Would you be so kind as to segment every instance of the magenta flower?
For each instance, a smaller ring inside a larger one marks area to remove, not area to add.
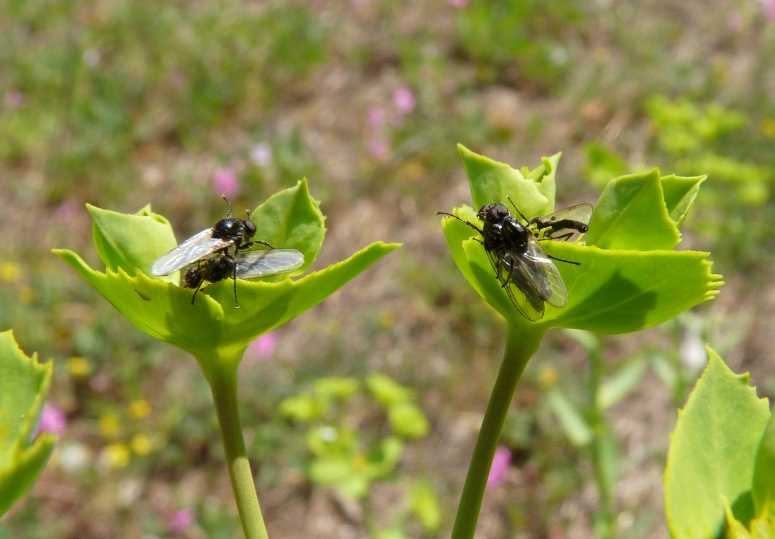
[[[369,127],[374,130],[378,130],[385,124],[385,120],[386,116],[385,111],[381,107],[377,106],[371,106],[368,110],[367,115],[367,119]]]
[[[486,486],[488,488],[493,488],[501,484],[505,481],[506,476],[512,457],[511,452],[506,446],[499,446],[496,450],[491,467]]]
[[[182,534],[184,531],[194,523],[195,517],[193,510],[189,509],[181,509],[174,512],[170,517],[168,523],[169,531],[174,535]]]
[[[447,3],[453,7],[458,8],[462,8],[466,7],[469,3],[469,0],[447,0]]]
[[[401,86],[395,90],[393,96],[393,102],[396,109],[399,113],[403,115],[411,113],[414,109],[416,105],[416,97],[408,86]]]
[[[66,415],[62,411],[52,404],[46,403],[42,412],[40,420],[33,435],[35,437],[42,432],[46,432],[61,436],[65,431],[67,423]]]
[[[386,138],[382,137],[377,137],[370,140],[367,145],[368,151],[373,157],[380,161],[384,161],[390,153],[390,142]]]
[[[20,108],[23,103],[24,99],[23,95],[19,92],[15,91],[7,91],[4,96],[4,101],[5,107],[11,110]]]
[[[215,171],[212,181],[212,189],[216,195],[224,195],[229,198],[236,197],[240,192],[240,184],[236,172],[230,168],[220,168]]]
[[[273,332],[269,332],[254,340],[249,346],[250,351],[259,358],[264,359],[270,358],[273,354],[277,345],[277,335]]]
[[[775,20],[775,0],[760,0],[760,1],[764,8],[765,14],[770,20]]]

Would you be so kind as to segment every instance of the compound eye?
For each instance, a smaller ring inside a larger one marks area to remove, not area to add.
[[[256,231],[257,231],[255,225],[250,221],[245,220],[247,221],[244,221],[245,225],[246,235],[251,236],[255,235]]]

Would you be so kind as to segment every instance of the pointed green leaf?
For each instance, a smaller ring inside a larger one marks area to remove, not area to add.
[[[52,372],[52,363],[41,364],[37,363],[37,353],[28,358],[16,343],[11,330],[0,332],[0,517],[4,514],[16,500],[29,490],[47,462],[53,450],[56,436],[45,433],[31,440],[45,401]]]
[[[124,214],[98,208],[87,204],[86,206],[93,219],[93,229],[94,241],[100,256],[106,267],[114,272],[121,268],[129,274],[134,275],[136,268],[142,270],[146,275],[150,275],[150,266],[157,258],[177,245],[170,223],[164,217],[152,213],[149,204],[135,214]],[[179,283],[179,271],[158,279],[173,283]]]
[[[753,477],[752,495],[755,506],[755,514],[759,517],[763,516],[775,519],[775,414],[770,414],[769,420],[759,443],[756,455]]]
[[[373,372],[367,376],[366,381],[367,388],[371,393],[386,409],[396,405],[411,402],[414,398],[412,391],[391,379],[391,378],[381,373]]]
[[[302,274],[313,264],[321,247],[325,234],[324,218],[319,208],[320,203],[311,197],[306,178],[298,182],[296,186],[276,193],[255,209],[251,214],[250,219],[256,225],[257,233],[254,239],[266,241],[275,247],[299,250],[304,254],[305,262],[303,266],[291,275]]]
[[[638,357],[626,362],[615,374],[604,382],[600,387],[597,396],[597,408],[601,410],[605,410],[625,397],[634,389],[638,386],[645,370],[646,363],[646,359],[642,357]]]
[[[521,171],[514,169],[507,165],[477,154],[461,145],[457,145],[469,179],[472,198],[476,211],[486,204],[503,203],[512,209],[507,197],[512,199],[524,215],[546,215],[553,212],[555,193],[555,170],[561,154],[557,154],[549,158],[545,158],[542,165],[525,175]]]
[[[547,304],[545,317],[536,323],[548,327],[561,327],[581,329],[606,334],[615,334],[639,330],[661,323],[690,308],[715,296],[720,285],[719,276],[711,273],[706,253],[687,251],[620,251],[604,250],[577,243],[546,241],[541,244],[548,254],[564,260],[577,261],[579,265],[555,262],[568,291],[568,302],[564,308],[556,308]],[[445,218],[442,224],[445,236],[457,266],[479,294],[508,320],[518,323],[529,323],[518,312],[497,279],[482,244],[474,239],[466,239],[477,233],[456,219]],[[468,218],[465,208],[457,213]]]
[[[558,387],[553,387],[548,391],[547,396],[548,401],[553,412],[559,421],[562,428],[568,438],[573,445],[577,447],[583,447],[589,444],[592,439],[592,432],[590,427],[579,411],[575,406]]]
[[[435,491],[429,481],[423,480],[414,483],[411,490],[409,503],[411,511],[417,516],[425,530],[429,532],[435,531],[439,526],[441,522],[441,513],[437,496]]]
[[[430,430],[430,424],[424,414],[416,405],[409,403],[399,403],[388,408],[388,417],[391,427],[395,433],[403,438],[410,439],[418,439],[427,435]]]
[[[713,350],[708,349],[709,362],[679,416],[675,430],[672,435],[665,477],[665,500],[668,525],[673,539],[715,539],[721,531],[725,520],[723,499],[728,499],[739,520],[738,508],[749,503],[752,477],[757,449],[770,415],[767,399],[757,399],[755,389],[748,385],[749,375],[736,376]]]
[[[661,177],[661,183],[664,194],[665,202],[670,218],[675,222],[678,227],[682,226],[691,205],[694,201],[699,192],[700,186],[708,176],[688,177],[680,177],[673,175]]]
[[[658,170],[654,168],[651,172],[634,174],[615,179],[607,184],[595,208],[590,221],[586,240],[586,244],[609,250],[671,250],[680,242],[681,236],[674,221],[670,217],[666,206]]]
[[[202,362],[223,356],[233,357],[227,350],[244,349],[252,340],[295,317],[322,301],[383,256],[399,246],[378,242],[367,247],[345,260],[295,281],[288,278],[272,283],[237,280],[237,292],[242,307],[235,309],[232,281],[222,281],[209,286],[197,296],[195,303],[190,304],[193,292],[156,279],[150,279],[140,272],[132,278],[122,269],[101,273],[93,270],[76,254],[66,250],[53,251],[72,267],[136,326],[153,337],[188,351]]]

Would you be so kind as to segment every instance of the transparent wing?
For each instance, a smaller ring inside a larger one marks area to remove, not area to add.
[[[536,321],[542,318],[544,313],[544,302],[530,274],[525,271],[525,266],[514,253],[506,252],[499,253],[493,250],[487,252],[491,264],[496,273],[497,278],[513,304],[522,315],[529,320]]]
[[[212,228],[202,231],[186,240],[182,243],[157,259],[151,267],[151,271],[154,275],[161,276],[167,275],[188,265],[196,262],[206,256],[217,251],[228,247],[234,244],[234,240],[228,240],[212,237]]]
[[[593,206],[587,203],[583,203],[566,208],[543,217],[544,220],[554,221],[569,220],[577,221],[588,225],[593,210]]]
[[[291,249],[269,249],[271,250],[258,251],[240,252],[235,255],[236,269],[236,275],[238,278],[245,279],[255,278],[291,272],[303,266],[304,262],[304,255],[299,251]]]
[[[534,284],[542,299],[557,307],[564,307],[567,302],[567,291],[561,276],[553,262],[540,246],[538,241],[530,234],[528,240],[528,249],[520,259],[522,263],[522,271]]]

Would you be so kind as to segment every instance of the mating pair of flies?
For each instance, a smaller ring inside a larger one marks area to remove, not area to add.
[[[211,228],[203,230],[160,257],[151,265],[151,272],[158,276],[165,276],[190,265],[183,278],[184,287],[195,289],[191,302],[193,306],[196,295],[205,281],[213,283],[229,278],[233,278],[234,288],[235,308],[239,308],[236,289],[236,278],[245,279],[263,277],[291,272],[303,266],[304,262],[303,252],[291,249],[274,249],[268,242],[250,239],[257,233],[255,225],[250,221],[250,211],[247,220],[232,218],[232,204],[223,196],[229,207],[226,217],[218,222]],[[265,245],[269,250],[246,250],[257,244]]]
[[[529,221],[509,199],[525,224],[516,219],[504,204],[488,204],[480,209],[476,216],[483,222],[482,228],[456,215],[444,212],[440,214],[458,219],[481,234],[481,242],[498,279],[513,304],[527,320],[536,321],[543,317],[546,302],[556,307],[564,307],[567,302],[567,292],[563,281],[552,260],[578,265],[580,263],[557,258],[546,254],[538,242],[545,240],[567,240],[575,233],[586,234],[593,207],[588,204],[575,205],[546,216],[533,217]]]

